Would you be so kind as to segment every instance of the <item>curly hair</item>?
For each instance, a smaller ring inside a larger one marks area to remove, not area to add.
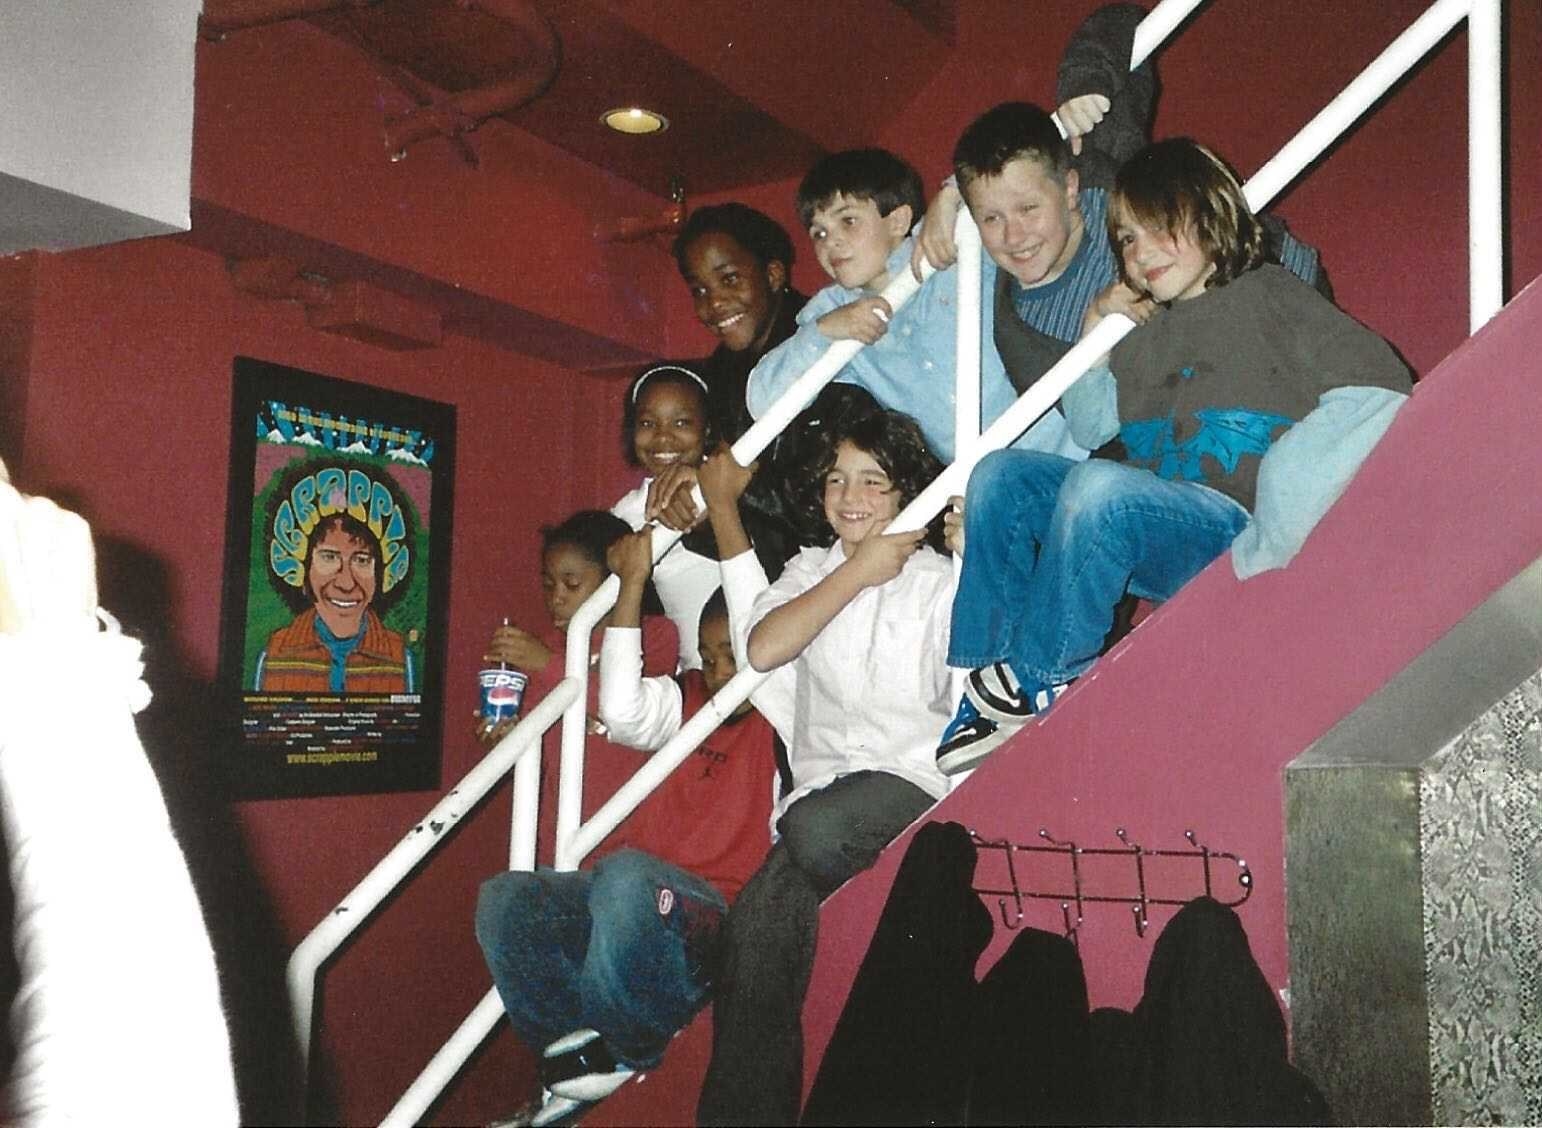
[[[406,495],[396,480],[381,467],[341,458],[295,462],[285,469],[269,499],[263,521],[268,537],[270,566],[265,570],[271,586],[296,614],[312,606],[315,599],[308,582],[316,544],[333,528],[369,546],[374,557],[374,594],[369,607],[380,616],[403,597],[410,584],[410,571],[404,570],[400,578],[386,591],[384,548],[381,535],[348,510],[334,510],[318,517],[319,491],[334,477],[336,490],[352,489],[351,481],[363,480],[362,495],[371,504],[379,504],[395,526],[386,535],[395,545],[414,546],[416,522],[404,499]],[[385,494],[386,501],[376,503],[376,492]],[[285,575],[296,576],[298,583],[286,582]],[[284,562],[284,575],[279,572],[279,560]],[[307,522],[314,522],[308,532],[303,529]]]
[[[641,463],[636,453],[634,438],[637,422],[637,407],[644,385],[672,384],[689,392],[698,402],[703,434],[703,451],[711,451],[717,444],[717,428],[709,410],[707,385],[705,379],[689,366],[675,362],[664,361],[649,365],[630,384],[623,403],[622,448],[623,457],[629,465],[640,467]]]
[[[926,443],[918,423],[911,416],[895,411],[881,409],[869,412],[857,412],[835,421],[834,426],[824,431],[789,482],[792,493],[790,502],[806,527],[821,529],[823,546],[834,542],[834,532],[824,514],[824,483],[835,463],[840,445],[847,442],[871,456],[889,477],[894,491],[899,495],[897,509],[903,510],[944,468]],[[941,513],[928,525],[926,543],[941,551],[944,545]]]
[[[1174,237],[1192,229],[1194,242],[1216,266],[1204,286],[1208,288],[1223,285],[1266,261],[1267,243],[1264,228],[1247,203],[1240,182],[1233,170],[1210,150],[1191,139],[1179,136],[1150,144],[1130,158],[1118,171],[1107,211],[1107,227],[1120,277],[1128,284],[1122,255],[1118,253],[1117,228],[1129,218],[1151,231],[1162,230]]]
[[[686,254],[691,244],[701,237],[711,234],[723,234],[733,239],[765,266],[773,262],[780,262],[790,277],[794,256],[793,243],[787,231],[776,221],[758,210],[738,202],[730,202],[698,209],[691,212],[671,246],[681,277],[687,277]]]

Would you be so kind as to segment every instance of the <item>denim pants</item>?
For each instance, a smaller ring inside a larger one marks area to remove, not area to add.
[[[481,886],[476,915],[476,934],[509,1019],[526,1044],[538,1052],[556,1039],[579,1028],[597,1029],[617,1061],[635,1070],[656,1067],[670,1040],[707,1001],[715,969],[720,928],[727,908],[724,898],[707,881],[641,851],[624,850],[600,860],[590,872],[516,871],[496,875]]]
[[[953,611],[948,662],[955,667],[975,668],[1004,660],[1026,690],[1045,689],[1078,676],[1093,662],[1112,624],[1115,606],[1127,590],[1152,601],[1165,601],[1227,548],[1248,523],[1250,514],[1233,499],[1198,483],[1165,480],[1144,469],[1100,459],[1078,462],[1040,452],[1004,449],[984,457],[970,476],[965,509],[965,552]]]

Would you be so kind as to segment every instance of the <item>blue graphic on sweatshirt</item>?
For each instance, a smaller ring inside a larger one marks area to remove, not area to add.
[[[1181,443],[1174,439],[1174,420],[1172,416],[1129,422],[1120,427],[1120,437],[1131,460],[1144,463],[1161,478],[1204,482],[1206,475],[1201,461],[1207,455],[1214,459],[1226,474],[1233,474],[1244,455],[1263,456],[1268,450],[1277,429],[1290,427],[1294,421],[1289,417],[1242,408],[1207,408],[1191,413],[1200,426],[1193,435]]]

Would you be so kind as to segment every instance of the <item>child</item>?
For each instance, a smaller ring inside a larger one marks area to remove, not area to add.
[[[786,758],[769,723],[746,702],[634,812],[624,826],[633,849],[606,857],[589,873],[508,873],[483,885],[477,920],[478,935],[511,1021],[529,1046],[544,1049],[542,1079],[556,1095],[583,1101],[599,1100],[636,1071],[657,1065],[670,1039],[706,1001],[715,971],[717,938],[726,906],[766,855],[774,778]],[[660,749],[738,670],[723,591],[709,599],[698,625],[702,667],[678,677],[644,676],[642,613],[652,567],[650,530],[621,536],[610,545],[606,561],[622,582],[602,643],[599,713],[614,742],[649,752]],[[768,586],[740,521],[737,504],[751,475],[720,448],[701,469],[702,488],[722,555],[736,563],[723,574],[740,607]],[[774,699],[788,727],[790,693]]]
[[[956,272],[937,273],[896,313],[878,293],[911,261],[910,227],[924,211],[920,178],[908,164],[882,149],[840,152],[818,162],[799,185],[797,205],[821,266],[835,282],[821,291],[798,313],[798,333],[765,356],[751,374],[747,393],[750,412],[762,416],[835,340],[856,339],[867,345],[842,370],[836,380],[866,388],[883,406],[914,416],[930,446],[945,462],[953,459],[955,419]],[[988,336],[982,342],[981,419],[984,426],[995,420],[1016,398]],[[1067,434],[1062,417],[1047,413],[1018,444],[1074,457],[1084,455]]]
[[[1066,140],[1049,114],[1036,105],[1014,101],[998,105],[972,122],[958,139],[953,156],[957,185],[943,185],[918,235],[915,261],[924,256],[940,269],[954,261],[953,230],[960,201],[968,205],[986,252],[982,276],[984,335],[993,340],[1010,382],[1019,393],[1027,391],[1079,338],[1085,313],[1095,301],[1101,313],[1120,312],[1139,322],[1150,316],[1153,304],[1120,284],[1115,258],[1103,235],[1109,187],[1119,166],[1145,144],[1157,86],[1151,61],[1132,71],[1129,66],[1135,33],[1148,12],[1135,4],[1112,4],[1098,9],[1077,29],[1066,48],[1058,71],[1056,115],[1065,130]],[[1316,251],[1293,239],[1278,221],[1266,220],[1271,255],[1305,280],[1328,291]]]
[[[689,287],[698,320],[721,341],[716,350],[696,367],[708,386],[708,412],[718,434],[731,443],[752,424],[745,406],[745,386],[750,371],[765,352],[792,335],[796,328],[795,315],[808,299],[790,286],[793,246],[785,229],[770,217],[743,204],[731,202],[699,209],[691,213],[672,246],[679,272]]]
[[[971,477],[964,514],[965,556],[953,617],[950,665],[973,667],[957,714],[943,735],[937,766],[947,773],[968,769],[1056,696],[1095,657],[1126,588],[1147,600],[1166,600],[1230,545],[1239,577],[1287,564],[1322,513],[1336,500],[1411,388],[1409,373],[1388,345],[1282,267],[1264,262],[1265,236],[1231,171],[1209,151],[1185,138],[1151,144],[1119,170],[1107,223],[1124,283],[1160,305],[1157,313],[1114,348],[1107,365],[1090,370],[1062,399],[1073,433],[1088,447],[1119,437],[1121,458],[1077,464],[1034,452],[999,451],[982,460]],[[1102,319],[1095,307],[1086,313],[1085,332]]]
[[[789,751],[794,787],[776,807],[779,842],[741,893],[729,916],[715,1002],[713,1053],[697,1114],[700,1123],[795,1123],[798,1110],[802,1056],[800,1014],[811,966],[820,902],[845,881],[872,864],[883,847],[945,792],[945,780],[935,769],[931,744],[951,705],[945,651],[953,570],[945,557],[921,545],[925,533],[884,534],[890,521],[940,469],[913,420],[894,412],[878,412],[830,433],[826,455],[807,469],[810,487],[822,486],[822,508],[833,546],[804,549],[756,602],[747,655],[756,670],[792,667],[797,703]]]
[[[477,935],[510,1020],[526,1044],[542,1053],[542,1082],[554,1095],[589,1102],[608,1095],[635,1071],[656,1067],[672,1038],[707,1001],[715,969],[719,932],[730,901],[765,856],[775,763],[773,729],[747,702],[623,824],[630,848],[604,856],[590,871],[503,873],[483,883],[477,908]],[[612,555],[623,577],[622,592],[602,647],[601,708],[614,740],[648,751],[656,750],[735,673],[726,607],[720,593],[708,602],[699,621],[703,667],[676,678],[643,676],[640,607],[651,564],[646,538],[622,537]]]
[[[526,690],[527,707],[543,698],[564,677],[566,630],[573,615],[610,574],[605,557],[612,544],[630,532],[624,521],[609,513],[585,509],[574,514],[558,525],[541,529],[541,579],[550,627],[535,632],[508,625],[496,628],[483,659],[487,662],[507,662],[526,673],[530,680]],[[589,731],[586,747],[583,817],[592,814],[635,769],[635,755],[606,741],[598,710],[599,687],[591,677],[588,707]],[[647,670],[652,674],[668,674],[676,668],[677,652],[676,634],[666,619],[650,614],[642,627]],[[540,843],[543,857],[551,857],[559,776],[556,763],[556,727],[549,734],[550,755],[543,773]],[[488,745],[500,738],[514,722],[507,722],[497,728],[479,730],[479,737]]]
[[[715,436],[707,412],[708,386],[697,373],[680,365],[662,363],[649,367],[634,380],[623,406],[624,451],[628,461],[646,472],[642,483],[614,505],[611,511],[635,530],[663,516],[672,499],[676,506],[671,528],[690,528],[694,523],[694,510],[678,508],[689,505],[688,490],[677,486],[694,482],[696,469]],[[696,635],[701,610],[718,585],[718,567],[709,541],[677,542],[658,562],[653,579],[665,612],[678,631],[680,669],[695,669],[700,664]]]
[[[734,443],[754,423],[746,406],[746,382],[757,361],[796,332],[795,316],[808,299],[789,285],[794,254],[791,239],[780,224],[753,208],[733,201],[692,211],[672,247],[680,273],[689,286],[698,320],[721,341],[713,354],[691,366],[706,382],[708,420],[716,436]],[[810,433],[849,413],[872,410],[877,405],[861,388],[830,386],[773,442],[742,500],[745,517],[752,527],[756,552],[769,573],[776,576],[801,543],[809,543],[819,531],[800,528],[784,506],[786,479],[802,465]],[[670,527],[687,527],[669,523],[675,518],[666,512],[663,522]]]

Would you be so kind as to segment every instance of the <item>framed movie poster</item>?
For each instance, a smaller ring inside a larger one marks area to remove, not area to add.
[[[239,356],[235,364],[219,683],[226,738],[220,752],[234,795],[243,798],[310,796],[438,788],[439,782],[456,411],[448,405]]]

